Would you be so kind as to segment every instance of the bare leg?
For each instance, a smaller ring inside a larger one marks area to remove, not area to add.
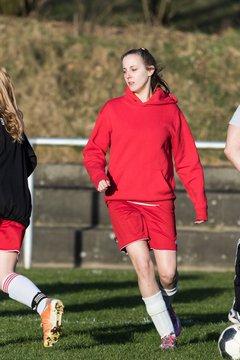
[[[29,307],[37,311],[41,316],[43,331],[43,341],[44,347],[49,347],[58,341],[61,333],[61,320],[64,306],[60,300],[56,299],[47,298],[31,280],[24,276],[20,275],[15,272],[16,266],[18,259],[18,253],[9,251],[0,251],[0,285],[2,290],[9,295],[10,298],[28,306]]]
[[[176,251],[168,250],[154,250],[154,253],[157,265],[158,272],[160,279],[162,287],[169,290],[175,287],[177,283],[178,279],[177,266]]]
[[[18,259],[18,253],[13,251],[6,251],[0,250],[0,284],[1,288],[4,292],[8,293],[10,298],[26,305],[33,308],[33,301],[34,297],[38,294],[37,298],[41,304],[39,307],[38,312],[41,313],[45,307],[46,301],[46,297],[28,278],[18,274],[15,272]]]
[[[153,263],[151,259],[149,249],[146,241],[137,241],[127,246],[127,251],[138,277],[138,281],[139,289],[141,293],[142,297],[148,297],[153,295],[159,292],[159,287],[156,280],[155,275],[155,271]]]
[[[18,254],[17,252],[13,252],[3,251],[0,250],[0,285],[2,289],[2,285],[3,281],[7,276],[7,275],[15,271],[18,259]]]
[[[151,259],[149,249],[146,241],[140,241],[140,240],[130,244],[127,248],[127,250],[132,262],[138,277],[138,283],[142,298],[146,306],[147,312],[151,318],[160,336],[165,339],[169,335],[173,336],[171,338],[173,342],[170,347],[174,346],[176,341],[175,338],[173,325],[171,320],[164,300],[161,292],[157,283],[155,276],[155,271],[153,263]]]
[[[181,331],[181,326],[179,318],[176,315],[174,310],[172,306],[171,306],[175,295],[177,292],[177,285],[178,277],[177,268],[176,251],[164,250],[154,250],[155,257],[161,284],[160,288],[162,293],[163,298],[168,309],[171,319],[173,323],[176,336],[179,336]]]

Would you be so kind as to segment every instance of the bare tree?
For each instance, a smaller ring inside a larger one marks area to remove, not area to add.
[[[149,0],[142,0],[142,6],[144,18],[145,22],[149,25],[152,24],[152,18],[149,4]]]
[[[143,11],[144,19],[147,24],[152,24],[157,25],[161,24],[162,25],[167,23],[169,19],[171,11],[171,5],[172,1],[170,0],[142,0],[142,7]]]
[[[0,13],[4,14],[15,15],[19,15],[24,16],[29,15],[32,10],[33,10],[35,6],[36,0],[10,0],[12,1],[4,0],[0,0]]]
[[[77,35],[84,32],[84,27],[86,12],[86,7],[82,0],[75,0],[75,11],[73,15],[73,21],[74,29]]]
[[[75,11],[73,17],[73,21],[75,30],[77,34],[79,34],[85,31],[86,24],[88,21],[90,32],[94,32],[96,24],[104,21],[104,19],[111,17],[111,13],[112,13],[115,6],[121,5],[126,3],[126,0],[117,0],[113,1],[105,0],[100,1],[98,0],[85,1],[81,0],[75,0]]]

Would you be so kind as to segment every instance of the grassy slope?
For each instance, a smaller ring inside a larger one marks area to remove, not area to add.
[[[0,17],[0,40],[1,44],[0,65],[5,66],[12,76],[16,85],[19,103],[24,113],[29,136],[84,137],[89,135],[99,109],[108,98],[121,95],[124,87],[121,72],[120,56],[127,48],[143,46],[149,48],[165,67],[164,76],[168,82],[172,91],[179,99],[179,103],[189,122],[196,140],[217,140],[224,141],[228,120],[239,102],[240,84],[238,80],[240,71],[239,30],[229,29],[219,34],[209,35],[198,32],[192,33],[157,27],[150,29],[142,25],[130,25],[126,28],[98,27],[93,35],[87,32],[79,36],[75,35],[72,24],[40,21],[32,19],[19,19],[8,17]],[[62,152],[56,151],[52,154],[48,148],[40,153],[40,161],[79,161],[78,151],[66,149]],[[215,163],[224,158],[222,154],[213,157],[212,162]],[[207,162],[210,158],[204,153],[203,157]]]
[[[103,359],[110,360],[160,359],[177,360],[220,360],[217,347],[217,342],[222,330],[231,324],[227,321],[227,314],[232,303],[233,293],[233,273],[180,273],[180,290],[175,302],[175,308],[182,321],[182,334],[179,340],[179,347],[172,353],[159,351],[159,338],[147,314],[137,288],[136,277],[133,271],[88,270],[70,269],[61,270],[35,269],[24,272],[21,268],[21,273],[25,274],[41,287],[48,295],[60,297],[65,302],[64,334],[61,340],[55,347],[48,349],[43,349],[38,315],[34,314],[24,306],[8,299],[6,295],[1,294],[0,300],[1,304],[0,313],[1,322],[0,339],[0,359],[6,360],[10,359],[27,360],[37,359],[52,360],[68,359],[95,360]]]

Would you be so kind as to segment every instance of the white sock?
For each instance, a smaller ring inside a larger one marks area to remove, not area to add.
[[[43,298],[45,299],[42,299],[38,305],[37,305],[36,310],[40,316],[44,310],[46,306],[47,300],[47,298]]]
[[[166,305],[168,309],[171,304],[172,304],[174,297],[178,290],[178,285],[175,285],[177,286],[172,289],[165,289],[161,287],[160,288],[163,298],[166,304]]]
[[[160,336],[163,337],[170,334],[172,331],[174,334],[174,328],[165,303],[162,295],[160,291],[158,293],[150,297],[144,298],[142,298],[145,303],[147,312],[152,319],[153,322]]]
[[[32,281],[25,277],[21,275],[14,273],[10,273],[4,280],[2,286],[2,290],[6,293],[8,293],[10,298],[19,302],[31,308],[33,304],[33,299],[38,296],[40,301],[36,308],[37,312],[41,315],[41,314],[45,307],[47,298],[43,298],[44,294],[43,295],[39,289]],[[38,294],[42,294],[40,297]]]

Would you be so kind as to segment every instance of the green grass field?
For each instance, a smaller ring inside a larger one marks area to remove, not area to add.
[[[217,341],[222,330],[230,324],[227,320],[227,314],[232,303],[233,293],[233,274],[229,272],[225,273],[185,272],[180,274],[180,289],[175,304],[175,308],[182,321],[183,330],[179,342],[179,347],[175,350],[162,352],[159,348],[159,337],[146,313],[137,288],[135,272],[128,270],[100,270],[66,269],[59,270],[53,269],[33,269],[29,271],[20,269],[20,273],[25,274],[38,284],[41,289],[50,295],[59,297],[64,301],[65,311],[63,324],[64,330],[61,340],[52,348],[44,349],[42,345],[42,336],[39,317],[30,310],[22,305],[8,299],[5,294],[1,294],[0,321],[0,359],[14,359],[21,360],[46,359],[119,360],[147,359],[194,360],[210,360],[221,359],[218,354]]]

